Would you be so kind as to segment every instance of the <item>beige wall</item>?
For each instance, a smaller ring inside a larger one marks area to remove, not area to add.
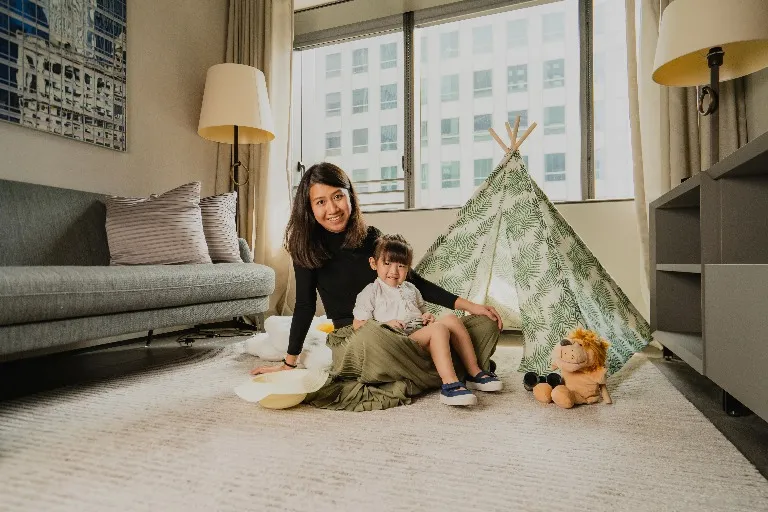
[[[633,201],[612,201],[610,202],[570,203],[556,205],[560,212],[599,260],[643,315],[648,319],[648,311],[644,304],[641,288],[642,264],[640,243]],[[399,233],[406,237],[413,246],[416,260],[420,259],[434,240],[454,221],[457,209],[410,211],[366,214],[367,222],[388,233]]]
[[[0,123],[0,178],[113,194],[140,195],[164,191],[190,181],[202,181],[204,195],[213,194],[216,145],[199,137],[196,132],[207,67],[224,60],[227,11],[227,0],[181,0],[170,2],[151,0],[134,0],[128,7],[127,117],[128,125],[128,153],[123,153],[6,123]]]
[[[751,140],[764,133],[768,132],[768,68],[747,77],[746,98],[746,106],[748,133],[748,139]]]

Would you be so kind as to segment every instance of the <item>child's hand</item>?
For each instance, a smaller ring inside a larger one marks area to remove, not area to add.
[[[385,323],[388,325],[397,329],[405,329],[405,326],[403,322],[398,320],[391,320]]]
[[[424,313],[423,313],[421,318],[422,318],[423,323],[425,326],[430,324],[434,322],[435,320],[435,316],[428,312]]]

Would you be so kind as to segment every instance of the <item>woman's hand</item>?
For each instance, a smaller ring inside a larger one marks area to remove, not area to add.
[[[296,369],[283,363],[287,362],[292,365],[295,365],[298,358],[298,356],[291,355],[287,354],[283,362],[277,365],[273,366],[268,366],[255,368],[249,373],[252,375],[257,375],[277,372],[282,371]]]
[[[422,314],[422,321],[425,326],[430,324],[434,322],[435,320],[435,316],[428,312]]]
[[[493,320],[497,323],[499,330],[503,329],[503,322],[500,316],[494,307],[474,303],[460,297],[457,300],[455,305],[456,309],[463,310],[473,315],[486,316]]]
[[[399,329],[405,329],[405,327],[404,323],[399,320],[391,320],[385,323],[388,325],[394,328]]]

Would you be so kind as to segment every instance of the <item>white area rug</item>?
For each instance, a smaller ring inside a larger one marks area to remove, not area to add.
[[[477,408],[461,409],[440,405],[435,393],[419,399],[411,406],[370,413],[350,413],[319,410],[304,405],[287,411],[268,411],[238,398],[233,391],[257,361],[237,343],[209,358],[97,384],[73,387],[0,404],[0,507],[3,511],[204,510],[458,510],[592,511],[639,510],[709,511],[768,510],[768,481],[640,354],[608,382],[615,404],[587,406],[568,411],[539,404],[523,389],[516,369],[523,349],[503,347],[495,354],[507,391],[498,395],[483,394]]]

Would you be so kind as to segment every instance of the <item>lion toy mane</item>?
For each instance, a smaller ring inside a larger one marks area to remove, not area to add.
[[[605,365],[609,343],[594,332],[586,329],[578,328],[565,337],[562,341],[555,346],[552,353],[552,369],[560,369],[564,383],[553,388],[550,384],[544,383],[537,384],[533,390],[535,398],[542,403],[548,403],[553,402],[563,408],[571,408],[575,405],[597,403],[602,395],[603,402],[608,404],[613,403],[606,387],[606,370]]]

